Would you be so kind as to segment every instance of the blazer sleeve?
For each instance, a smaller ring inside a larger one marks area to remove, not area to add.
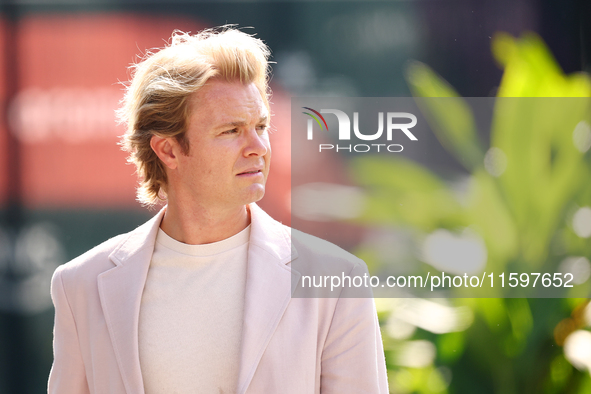
[[[369,288],[365,298],[346,298],[347,294],[338,299],[334,314],[323,350],[321,362],[321,394],[336,393],[343,394],[347,393],[356,394],[364,393],[377,394],[389,394],[383,345],[374,301]],[[364,263],[362,262],[353,269],[350,275],[362,275],[367,271]]]
[[[62,272],[59,267],[53,275],[51,287],[51,294],[55,309],[54,338],[53,344],[54,354],[54,360],[49,378],[48,389],[48,394],[82,394],[90,392],[88,385],[83,361],[80,349],[79,342],[75,320],[66,294],[62,279]]]

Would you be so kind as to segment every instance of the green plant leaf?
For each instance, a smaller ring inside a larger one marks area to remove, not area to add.
[[[360,220],[366,222],[372,223],[408,225],[426,231],[430,231],[444,224],[451,225],[461,223],[460,207],[455,197],[449,190],[446,184],[428,170],[416,163],[405,159],[386,159],[379,157],[364,157],[353,160],[351,167],[353,178],[366,189],[367,197],[367,207]]]
[[[457,158],[461,164],[470,171],[481,166],[484,155],[477,136],[477,128],[470,107],[444,79],[439,76],[431,69],[422,63],[414,61],[408,65],[406,71],[406,78],[417,103],[426,117],[436,136],[445,148]],[[437,97],[442,99],[433,100]],[[423,100],[420,98],[428,98]]]

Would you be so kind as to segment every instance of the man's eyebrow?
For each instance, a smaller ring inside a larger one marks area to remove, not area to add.
[[[219,126],[218,128],[233,127],[241,127],[247,124],[247,122],[243,121],[237,121],[235,122],[230,122]],[[263,116],[259,119],[258,124],[267,123],[268,123],[268,116],[264,115],[266,116]]]

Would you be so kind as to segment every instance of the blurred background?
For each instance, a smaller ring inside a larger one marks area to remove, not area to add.
[[[591,5],[588,1],[528,0],[472,1],[244,1],[24,0],[0,2],[0,336],[0,393],[44,393],[52,359],[53,310],[48,285],[55,268],[112,236],[131,230],[154,214],[135,202],[135,174],[116,144],[124,128],[115,124],[114,110],[122,96],[122,83],[129,79],[127,68],[149,49],[164,46],[174,28],[191,32],[232,22],[263,39],[273,50],[273,163],[266,198],[259,204],[278,220],[291,223],[290,191],[306,182],[323,182],[330,185],[384,187],[378,180],[362,176],[378,168],[370,160],[290,166],[290,96],[552,97],[591,96],[590,78],[581,72],[591,72]],[[467,204],[459,204],[453,213],[428,208],[424,217],[408,217],[402,212],[388,212],[376,217],[370,206],[380,203],[370,199],[369,209],[354,217],[309,218],[302,227],[362,256],[374,270],[393,256],[403,264],[426,263],[417,249],[441,229],[451,238],[477,222],[476,235],[499,271],[520,260],[538,267],[565,261],[583,273],[589,271],[591,207],[589,145],[589,124],[577,124],[577,138],[547,125],[548,145],[532,147],[532,157],[547,157],[551,165],[562,166],[551,182],[534,185],[522,183],[541,174],[534,165],[521,172],[503,167],[503,155],[511,159],[511,146],[530,147],[528,139],[513,140],[503,127],[473,127],[459,135],[442,127],[437,134],[443,148],[417,162],[391,162],[391,171],[412,171],[416,183],[395,186],[397,193],[432,207],[438,202],[427,197],[435,191],[451,189],[450,206],[467,179],[477,185]],[[392,393],[591,393],[589,374],[591,363],[591,312],[586,299],[572,297],[556,299],[377,300],[387,357]],[[423,108],[437,125],[437,110]],[[501,222],[488,221],[483,212],[502,218]],[[563,166],[554,157],[571,157]],[[497,234],[514,235],[515,244]],[[541,199],[550,189],[555,198]],[[570,148],[559,151],[565,140]],[[456,244],[472,239],[452,239]],[[530,137],[544,128],[524,134]],[[333,189],[341,193],[355,189]]]

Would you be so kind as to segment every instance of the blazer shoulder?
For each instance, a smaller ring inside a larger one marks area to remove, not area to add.
[[[292,245],[295,251],[290,267],[299,274],[299,285],[294,288],[293,297],[300,298],[367,298],[372,297],[371,288],[366,285],[369,274],[367,267],[364,261],[334,244],[314,236],[292,229]]]
[[[111,238],[107,240],[68,262],[59,266],[54,273],[54,277],[61,276],[63,281],[67,278],[73,278],[80,279],[83,277],[88,276],[96,278],[96,275],[110,268],[114,267],[114,263],[110,261],[109,256],[131,233],[124,233]]]
[[[360,259],[351,253],[330,242],[312,235],[293,229],[289,229],[291,232],[291,239],[293,247],[297,252],[297,260],[303,260],[311,262],[316,266],[321,265],[326,265],[332,268],[337,268],[342,271],[357,269],[366,269],[366,265],[364,261]]]

